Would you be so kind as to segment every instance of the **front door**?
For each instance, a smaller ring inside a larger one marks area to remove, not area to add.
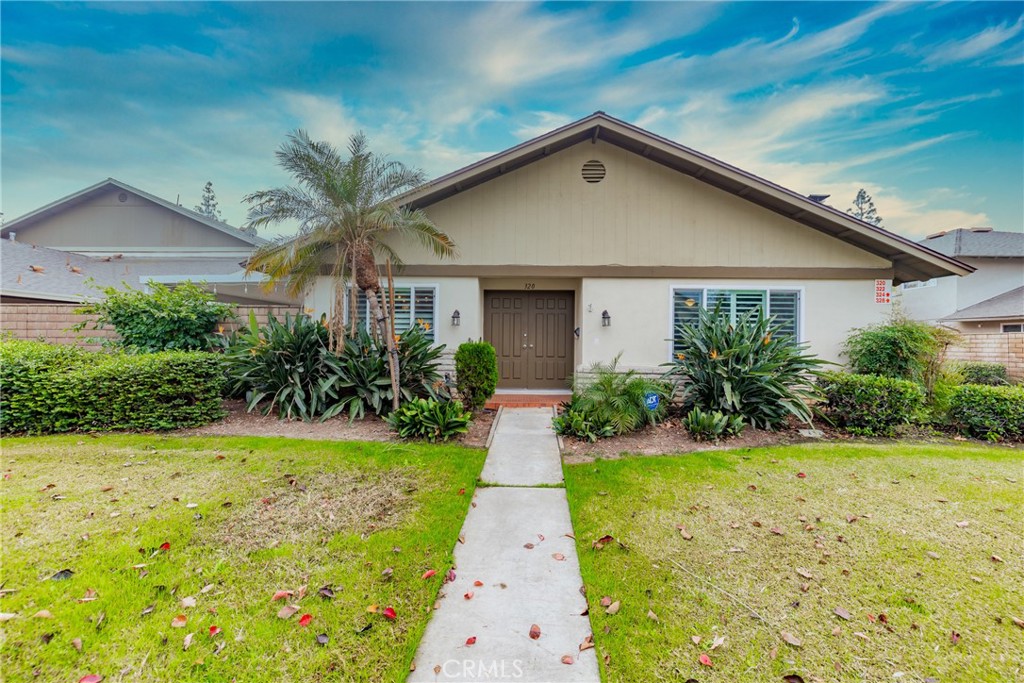
[[[573,347],[574,293],[570,291],[541,291],[525,292],[489,291],[485,294],[484,337],[496,348],[499,370],[499,388],[542,389],[567,389],[573,370]]]

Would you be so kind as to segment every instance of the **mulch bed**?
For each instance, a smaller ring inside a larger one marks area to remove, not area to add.
[[[303,422],[299,420],[281,420],[275,412],[265,416],[257,410],[248,413],[242,400],[226,400],[223,405],[229,414],[222,420],[203,427],[179,430],[173,434],[181,436],[259,436],[319,440],[356,441],[400,441],[383,420],[375,415],[367,415],[364,419],[350,421],[347,416],[339,416],[323,422]],[[495,413],[486,409],[475,414],[468,433],[451,442],[471,447],[484,448]]]

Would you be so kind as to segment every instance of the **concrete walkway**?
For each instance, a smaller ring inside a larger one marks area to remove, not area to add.
[[[598,667],[594,648],[580,651],[580,646],[592,633],[581,588],[582,581],[572,531],[556,439],[550,427],[551,409],[504,409],[480,478],[490,486],[478,488],[462,530],[465,542],[455,545],[455,581],[443,585],[439,608],[434,612],[415,657],[416,670],[409,675],[409,682],[460,681],[599,682]],[[539,639],[529,636],[533,624],[540,628]],[[568,654],[572,664],[561,661]],[[560,488],[532,488],[541,485]]]

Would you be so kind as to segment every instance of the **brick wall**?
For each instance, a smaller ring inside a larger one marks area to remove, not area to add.
[[[85,316],[74,313],[79,304],[11,304],[0,304],[0,331],[17,339],[36,340],[41,339],[49,343],[76,344],[91,350],[100,349],[104,339],[117,337],[113,330],[108,328],[101,330],[87,329],[77,333],[69,328],[94,316]],[[293,306],[255,306],[237,305],[236,309],[237,321],[224,323],[225,332],[229,332],[240,325],[247,324],[250,310],[254,311],[260,324],[265,324],[269,313],[280,319],[287,313],[297,314],[301,309]]]
[[[964,335],[962,343],[958,346],[950,347],[947,351],[947,360],[976,361],[998,363],[1006,367],[1010,377],[1019,380],[1024,379],[1024,333],[996,333],[992,334],[984,334]]]

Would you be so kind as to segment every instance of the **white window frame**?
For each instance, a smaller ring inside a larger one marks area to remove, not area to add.
[[[439,294],[440,288],[438,283],[405,283],[397,279],[394,284],[395,289],[401,289],[406,288],[410,289],[411,300],[415,302],[415,290],[420,289],[433,289],[434,297],[433,315],[430,321],[431,329],[434,333],[433,343],[438,344],[438,326],[437,322],[439,307]],[[350,321],[351,306],[349,300],[351,292],[351,288],[346,288],[345,293],[345,309],[343,318],[347,326]],[[387,282],[383,280],[380,284],[381,289],[387,289]],[[422,316],[417,316],[413,315],[411,320],[422,319]],[[366,326],[370,323],[369,317],[367,314]],[[359,290],[357,289],[356,295],[358,300]]]
[[[805,332],[806,285],[792,285],[768,284],[756,282],[675,282],[669,285],[668,310],[669,331],[667,336],[666,351],[666,357],[672,360],[675,330],[674,309],[675,292],[679,290],[702,290],[702,299],[701,306],[707,300],[707,290],[759,290],[767,292],[770,300],[770,292],[797,292],[798,299],[797,344],[806,343]]]
[[[1015,333],[1024,332],[1024,323],[1001,323],[1001,333]],[[1020,329],[1007,330],[1007,327],[1015,327]]]

